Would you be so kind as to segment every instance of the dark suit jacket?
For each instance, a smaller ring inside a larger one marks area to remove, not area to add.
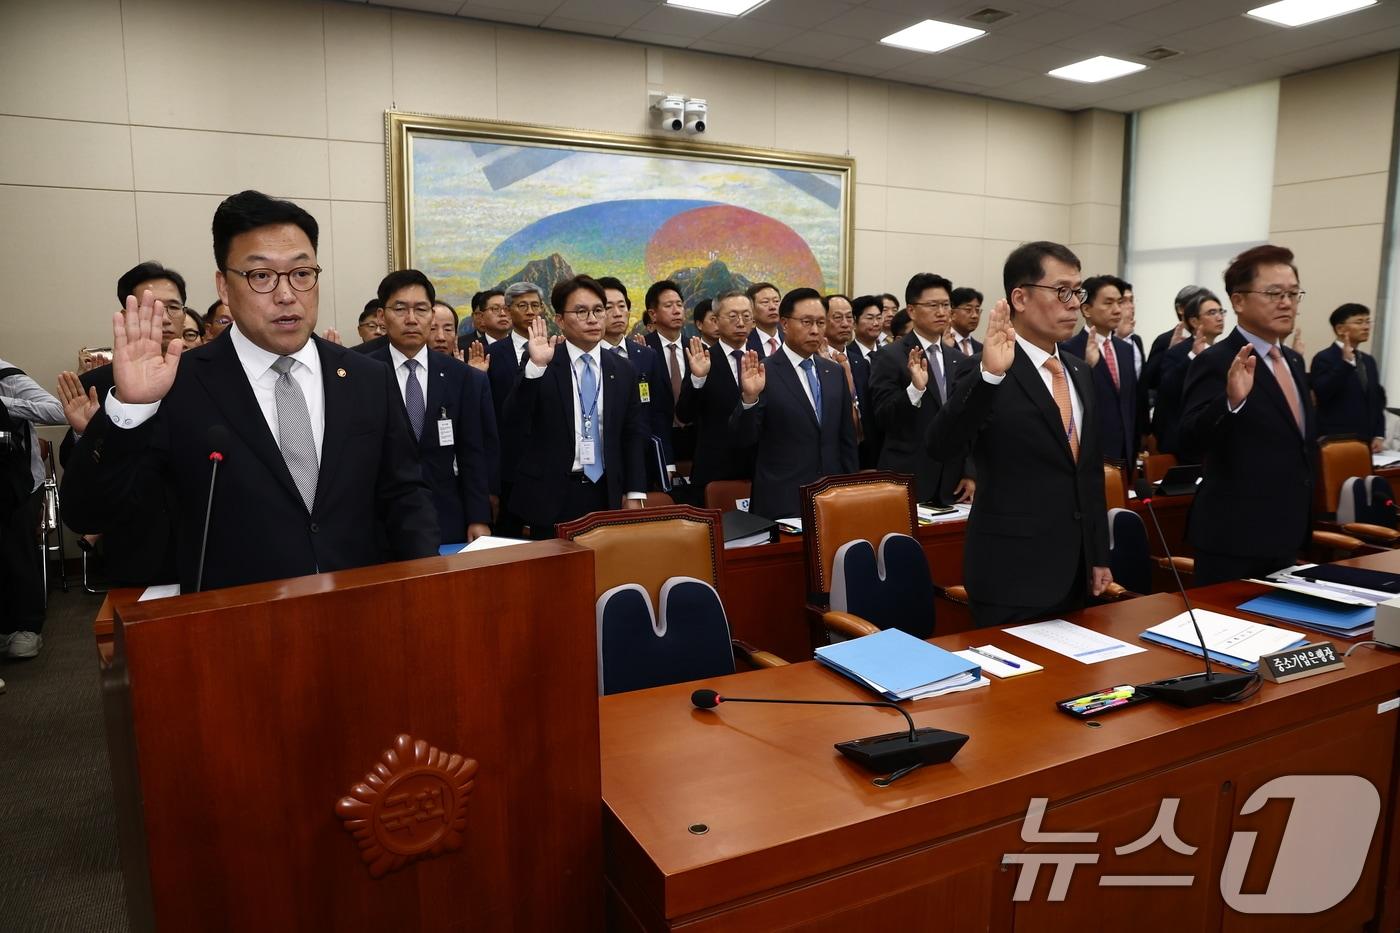
[[[1193,340],[1184,340],[1167,350],[1161,358],[1159,382],[1156,394],[1156,402],[1152,415],[1152,432],[1156,438],[1158,451],[1173,454],[1183,463],[1198,462],[1199,454],[1181,447],[1180,426],[1185,381],[1192,361],[1189,355],[1194,344]]]
[[[76,502],[70,504],[67,491],[62,496],[64,523],[77,534],[102,534],[105,576],[110,586],[142,586],[172,582],[177,579],[175,531],[172,518],[179,510],[171,489],[156,479],[132,488],[133,501],[128,504],[132,517],[122,520],[103,514],[100,496],[94,490],[65,485],[64,490],[72,489]],[[109,364],[88,371],[79,377],[84,389],[97,388],[99,401],[105,402],[114,382],[113,367]],[[78,442],[71,428],[61,443],[58,460],[67,469]],[[85,500],[94,499],[98,509],[84,508]]]
[[[765,360],[766,385],[756,405],[744,410],[741,398],[731,415],[731,429],[738,444],[756,446],[751,512],[769,518],[784,518],[799,515],[799,487],[825,476],[855,472],[858,463],[850,393],[843,370],[833,362],[817,358],[816,365],[822,397],[822,416],[819,422],[799,380],[806,378],[781,350]]]
[[[973,355],[980,354],[983,347],[983,343],[975,338],[975,336],[968,335],[972,346]],[[961,352],[961,343],[960,339],[957,348]],[[955,337],[957,336],[955,330],[954,332]]]
[[[133,429],[117,428],[100,412],[77,447],[64,480],[64,508],[78,510],[78,522],[139,519],[127,497],[155,480],[174,490],[180,583],[187,592],[194,588],[210,473],[210,427],[220,425],[227,431],[212,506],[204,587],[210,589],[438,554],[439,536],[436,517],[392,373],[384,364],[314,336],[324,388],[324,433],[315,501],[309,515],[238,359],[233,340],[219,340],[183,353],[175,382],[152,419]]]
[[[872,469],[877,467],[883,440],[883,432],[876,420],[870,406],[868,389],[874,352],[867,353],[864,347],[854,340],[845,349],[852,374],[856,398],[861,416],[861,435],[858,446],[858,460],[861,469]]]
[[[381,335],[350,348],[356,352],[367,354],[373,353],[386,347],[389,345],[389,339],[387,335]]]
[[[1051,609],[1063,599],[1081,569],[1108,565],[1108,536],[1096,399],[1087,364],[1065,353],[1059,356],[1083,405],[1079,459],[1073,459],[1055,400],[1027,355],[1018,347],[1012,365],[999,385],[987,384],[980,371],[980,356],[961,368],[947,402],[934,420],[927,437],[930,448],[939,453],[969,448],[978,469],[977,497],[966,532],[964,576],[970,597],[979,603]]]
[[[765,358],[765,352],[764,343],[768,339],[756,326],[750,331],[747,341],[747,347],[758,352],[761,358]],[[780,350],[784,342],[781,326],[779,326],[775,333],[778,340]]]
[[[1242,409],[1232,415],[1227,409],[1226,376],[1234,357],[1248,343],[1238,328],[1194,359],[1186,378],[1180,434],[1182,444],[1203,454],[1204,475],[1188,516],[1187,538],[1194,547],[1234,556],[1262,559],[1294,554],[1309,538],[1316,430],[1315,417],[1301,356],[1285,346],[1281,352],[1292,374],[1304,412],[1306,428],[1301,432],[1267,359],[1256,359],[1253,387]]]
[[[1386,401],[1384,389],[1380,382],[1375,357],[1355,350],[1356,366],[1345,361],[1339,348],[1335,342],[1313,356],[1309,378],[1316,397],[1319,435],[1351,434],[1367,439],[1385,437],[1384,412]],[[1362,387],[1357,368],[1364,366],[1368,377],[1366,385]]]
[[[1106,361],[1102,356],[1092,372],[1094,389],[1097,395],[1100,431],[1100,446],[1103,457],[1125,462],[1131,468],[1135,462],[1138,449],[1137,412],[1137,375],[1131,346],[1121,339],[1113,337],[1110,345],[1114,348],[1120,378],[1119,387],[1114,386]],[[1086,328],[1059,345],[1062,351],[1084,360],[1088,337]]]
[[[567,344],[560,343],[544,374],[535,379],[526,378],[523,367],[505,404],[503,433],[516,436],[511,445],[518,453],[508,507],[530,526],[553,526],[561,515],[573,462],[576,427],[573,412],[575,390]],[[646,416],[639,399],[638,377],[631,364],[606,351],[600,353],[604,476],[609,508],[620,508],[625,492],[646,490],[645,460]]]
[[[470,349],[471,344],[476,343],[481,343],[484,349],[490,349],[484,332],[474,331],[469,334],[459,334],[457,341],[458,349],[465,351]]]
[[[468,523],[492,523],[489,495],[498,490],[498,481],[499,443],[487,376],[466,364],[444,354],[428,350],[424,424],[417,446],[424,479],[432,490],[442,544],[465,542]],[[437,424],[444,416],[452,423],[453,444],[441,446]],[[392,367],[392,357],[387,349],[369,355]]]
[[[879,469],[914,475],[917,501],[947,504],[953,501],[955,488],[962,477],[970,474],[963,450],[930,452],[927,443],[928,430],[943,403],[930,371],[930,382],[918,407],[911,404],[906,391],[911,382],[908,361],[909,351],[922,345],[913,331],[877,352],[871,365],[868,415],[883,431],[883,442],[878,461]],[[968,361],[959,350],[940,345],[946,381],[950,389],[955,383],[958,371]]]
[[[670,377],[669,358],[661,335],[653,330],[646,335],[647,348],[651,350],[655,357],[654,371],[661,380],[660,392],[653,385],[651,419],[650,423],[665,426],[664,433],[660,435],[670,463],[675,463],[677,459],[685,460],[693,458],[695,432],[693,426],[680,419],[681,425],[675,426],[677,397],[672,394]],[[679,341],[681,348],[679,359],[683,385],[689,373],[689,356],[688,341],[683,332]]]
[[[690,483],[701,489],[709,482],[717,480],[752,480],[755,452],[752,445],[742,445],[736,440],[729,421],[740,399],[740,391],[729,366],[728,351],[722,343],[717,343],[707,351],[711,359],[711,369],[702,388],[696,390],[689,374],[683,383],[678,409],[681,418],[696,425],[697,436]]]
[[[675,464],[675,456],[672,447],[672,425],[674,406],[671,402],[669,371],[662,365],[661,358],[650,346],[641,346],[629,338],[624,338],[622,346],[626,349],[627,358],[636,372],[640,383],[645,383],[647,387],[646,400],[643,404],[648,432],[661,441],[664,455],[668,464]]]

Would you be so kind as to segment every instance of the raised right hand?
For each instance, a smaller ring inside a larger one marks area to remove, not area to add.
[[[750,350],[745,353],[741,362],[740,375],[740,383],[743,402],[750,405],[757,402],[766,384],[766,372],[757,352]]]
[[[1350,337],[1342,339],[1342,348],[1341,350],[1344,360],[1350,364],[1355,362],[1356,358],[1355,348],[1352,343]]]
[[[69,370],[59,374],[58,396],[63,406],[65,415],[75,434],[84,434],[91,419],[97,412],[101,403],[95,386],[85,392],[78,376]]]
[[[125,311],[115,312],[113,318],[113,372],[116,391],[120,401],[132,404],[144,404],[160,401],[169,390],[175,378],[179,357],[185,348],[182,340],[171,340],[167,350],[163,352],[161,346],[162,323],[165,313],[164,302],[155,299],[149,290],[143,293],[139,302],[133,295],[126,298]]]
[[[1198,356],[1211,345],[1203,334],[1195,337],[1192,348],[1192,352],[1193,356]]]
[[[484,345],[479,341],[472,341],[469,346],[467,363],[472,367],[484,373],[489,370],[489,363]]]
[[[928,361],[921,347],[910,348],[908,359],[911,383],[915,390],[922,391],[927,388],[929,377]]]
[[[711,359],[703,343],[698,336],[693,336],[689,342],[688,351],[689,367],[691,374],[697,378],[707,378],[711,368]]]
[[[1102,350],[1097,339],[1097,335],[1091,331],[1086,334],[1086,345],[1084,357],[1085,361],[1091,368],[1096,367],[1102,356]]]
[[[1227,375],[1227,399],[1231,408],[1237,408],[1245,401],[1253,387],[1255,367],[1257,363],[1257,358],[1251,345],[1247,343],[1239,352],[1232,362]]]
[[[540,367],[546,367],[554,356],[556,341],[550,337],[547,325],[543,317],[536,317],[534,321],[530,324],[527,345],[527,351],[531,362]]]
[[[1011,321],[1009,304],[1003,299],[998,300],[990,314],[987,334],[982,351],[982,369],[991,375],[999,376],[1008,371],[1013,361],[1016,349],[1016,333]]]
[[[1174,346],[1192,335],[1184,321],[1179,321],[1175,328],[1173,329],[1170,341],[1169,346]]]

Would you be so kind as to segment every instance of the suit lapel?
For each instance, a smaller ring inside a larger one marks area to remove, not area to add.
[[[427,359],[426,374],[425,410],[422,436],[419,440],[419,447],[425,451],[438,447],[436,423],[440,413],[445,407],[447,376],[441,360],[436,358],[433,351],[429,351]]]
[[[776,367],[776,371],[771,374],[777,377],[776,381],[792,394],[801,409],[805,410],[815,424],[819,427],[815,410],[799,380],[804,379],[805,375],[796,369],[780,346],[779,351],[768,357],[766,363]]]
[[[224,416],[230,429],[241,438],[268,469],[300,503],[301,497],[287,467],[276,440],[273,436],[234,348],[232,339],[212,342],[207,357],[200,360],[201,365],[194,367],[195,374]]]
[[[338,375],[343,371],[339,364],[341,356],[346,352],[343,348],[312,336],[320,358],[324,400],[324,430],[317,488],[317,502],[322,499],[333,471],[332,465],[339,462],[351,426],[354,409],[353,400],[354,389],[350,384],[351,378]]]
[[[823,367],[819,361],[817,365],[818,379],[822,394],[822,412],[819,426],[824,435],[829,430],[836,431],[840,423],[841,381],[844,377],[844,372],[835,362]]]
[[[623,388],[616,377],[617,371],[615,359],[608,359],[609,353],[600,353],[600,388],[605,416],[603,420],[604,442],[608,436],[616,437],[622,427],[627,399],[621,395]]]
[[[1036,368],[1024,351],[1018,346],[1009,372],[1040,411],[1044,421],[1067,458],[1072,459],[1060,411],[1051,393],[1042,380]],[[1081,391],[1081,399],[1085,396]]]

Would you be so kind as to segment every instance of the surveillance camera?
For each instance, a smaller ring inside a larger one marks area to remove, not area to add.
[[[686,131],[697,134],[705,132],[708,118],[707,105],[705,99],[687,99],[684,106],[684,127]]]
[[[661,114],[661,124],[663,128],[675,132],[681,131],[684,125],[686,102],[683,96],[677,95],[668,95],[660,101],[657,107]]]

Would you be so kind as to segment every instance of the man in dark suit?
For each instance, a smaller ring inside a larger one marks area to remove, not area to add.
[[[868,390],[872,359],[877,351],[884,313],[879,295],[864,295],[852,300],[852,311],[854,325],[853,338],[846,348],[845,352],[851,369],[857,406],[860,412],[858,457],[860,469],[876,468],[882,443],[882,433],[870,413]]]
[[[1348,434],[1366,439],[1375,453],[1382,449],[1385,437],[1384,416],[1386,398],[1374,357],[1361,351],[1359,345],[1371,338],[1371,313],[1366,306],[1354,303],[1340,305],[1330,316],[1329,321],[1337,338],[1335,342],[1315,355],[1312,361],[1310,379],[1317,403],[1318,431],[1320,436]]]
[[[1119,304],[1122,313],[1116,333],[1117,337],[1130,343],[1134,350],[1134,359],[1135,371],[1140,377],[1145,362],[1146,356],[1142,339],[1135,331],[1135,299],[1131,284],[1123,280],[1120,290],[1122,294]]]
[[[1181,430],[1182,445],[1203,452],[1204,475],[1188,516],[1187,539],[1195,549],[1195,577],[1198,585],[1267,574],[1292,564],[1309,537],[1316,428],[1303,358],[1281,342],[1293,330],[1301,293],[1291,250],[1267,244],[1240,253],[1225,271],[1225,285],[1239,322],[1228,337],[1203,352],[1190,366],[1185,384]]]
[[[1183,322],[1193,336],[1169,348],[1163,356],[1155,404],[1152,414],[1152,429],[1159,452],[1173,454],[1183,463],[1199,463],[1199,453],[1182,447],[1180,437],[1180,425],[1185,379],[1191,363],[1221,336],[1224,326],[1224,312],[1216,295],[1207,289],[1200,289],[1187,303],[1183,311]]]
[[[645,504],[644,446],[646,431],[638,378],[630,363],[600,349],[607,296],[601,285],[585,275],[556,284],[550,297],[563,338],[551,338],[541,317],[532,322],[527,350],[528,358],[505,405],[505,430],[520,435],[515,448],[520,452],[508,507],[530,529],[531,536],[540,540],[555,537],[555,526],[591,512],[622,507],[639,508]]]
[[[1201,285],[1188,285],[1179,290],[1174,300],[1174,310],[1178,322],[1174,328],[1159,335],[1154,339],[1140,374],[1139,390],[1143,397],[1142,408],[1149,408],[1155,404],[1155,394],[1161,379],[1161,371],[1166,351],[1191,336],[1183,320],[1185,304],[1203,289]]]
[[[1077,256],[1059,243],[1035,242],[1019,246],[1006,260],[1002,278],[1008,301],[999,301],[991,314],[981,359],[962,368],[946,402],[929,429],[928,444],[937,453],[969,449],[978,469],[977,499],[966,532],[964,576],[976,625],[991,626],[1050,616],[1082,605],[1087,595],[1100,596],[1113,579],[1108,566],[1108,539],[1097,413],[1089,368],[1082,361],[1058,352],[1058,344],[1073,332],[1083,297]]]
[[[630,321],[630,297],[623,283],[615,277],[606,276],[597,279],[606,294],[604,332],[601,344],[604,352],[612,352],[627,359],[636,371],[639,379],[639,397],[645,411],[649,435],[659,440],[665,465],[674,472],[675,459],[671,444],[674,409],[664,404],[663,399],[670,391],[669,375],[651,346],[640,344],[626,337]]]
[[[646,336],[646,344],[658,357],[661,370],[666,374],[665,391],[658,393],[651,403],[657,406],[657,416],[670,418],[669,432],[662,437],[668,453],[668,464],[672,466],[678,461],[690,461],[693,457],[695,438],[693,426],[681,420],[676,413],[676,405],[688,367],[687,350],[683,337],[685,322],[685,306],[678,286],[668,279],[651,284],[645,295],[645,311],[654,329]]]
[[[458,349],[470,350],[470,343],[479,343],[485,351],[509,334],[512,326],[511,316],[506,304],[505,293],[500,289],[487,289],[474,294],[472,300],[471,333],[458,335]]]
[[[503,505],[510,501],[517,452],[515,445],[520,433],[508,430],[505,412],[505,402],[513,388],[528,357],[526,344],[534,320],[542,319],[545,297],[540,287],[528,282],[517,282],[507,286],[503,295],[511,325],[509,333],[502,339],[493,343],[487,352],[487,372],[501,445],[500,468],[500,501]],[[501,535],[518,536],[521,532],[516,516],[509,509],[501,508],[497,529]]]
[[[74,533],[101,537],[106,581],[109,586],[143,586],[176,580],[175,537],[172,515],[178,511],[178,504],[171,499],[168,486],[152,482],[139,490],[132,490],[132,519],[123,521],[72,510],[64,499],[64,522]],[[163,353],[175,336],[177,323],[183,315],[187,284],[179,273],[156,262],[143,262],[124,273],[117,282],[118,306],[124,309],[129,295],[140,301],[148,292],[165,307],[166,317],[159,322],[161,349]],[[108,363],[78,375],[63,373],[60,390],[70,427],[59,447],[59,462],[66,469],[80,436],[84,434],[114,385],[113,368]]]
[[[981,352],[982,343],[972,336],[979,325],[984,295],[971,287],[960,287],[953,290],[950,297],[953,306],[951,316],[951,326],[955,347],[966,357],[970,358]]]
[[[793,517],[799,513],[799,487],[823,476],[849,473],[857,470],[857,452],[850,391],[842,368],[818,355],[826,326],[820,293],[810,288],[796,288],[782,297],[779,310],[784,339],[778,351],[761,362],[758,351],[748,350],[740,373],[741,397],[731,416],[731,432],[740,446],[756,445],[751,512],[770,518]]]
[[[1083,282],[1088,299],[1081,308],[1086,327],[1061,345],[1061,350],[1087,362],[1091,368],[1100,422],[1100,448],[1104,457],[1124,463],[1131,474],[1138,450],[1137,411],[1138,393],[1131,345],[1114,336],[1121,314],[1119,307],[1121,291],[1114,276],[1093,276]]]
[[[681,417],[695,424],[697,432],[695,453],[690,481],[695,504],[703,504],[706,484],[718,480],[749,480],[753,479],[754,447],[737,442],[731,428],[731,416],[739,402],[739,372],[752,319],[749,300],[743,291],[732,290],[721,293],[711,301],[719,332],[716,341],[710,348],[702,348],[697,337],[691,340],[688,377],[683,385],[678,407]]]
[[[390,346],[369,356],[391,366],[421,461],[423,477],[432,491],[442,544],[469,542],[490,533],[493,460],[499,457],[499,447],[487,376],[466,364],[427,345],[429,316],[437,313],[436,292],[430,280],[419,270],[395,270],[381,281],[379,289]]]
[[[158,478],[173,488],[181,509],[176,519],[180,583],[187,592],[196,587],[212,449],[224,454],[213,496],[202,588],[229,586],[437,554],[437,520],[390,370],[383,364],[314,336],[319,292],[316,221],[299,206],[247,190],[223,201],[213,221],[217,290],[236,321],[225,337],[183,354],[180,340],[163,350],[151,327],[165,308],[148,293],[114,317],[114,388],[78,445],[64,479],[64,508],[123,517],[128,493]]]
[[[776,353],[784,339],[784,332],[780,324],[781,291],[770,282],[756,282],[749,286],[745,292],[753,308],[754,325],[747,338],[747,347],[760,353],[760,358],[766,358]]]
[[[366,344],[385,335],[385,326],[383,316],[383,311],[376,298],[367,302],[359,315],[357,329],[361,344]]]
[[[929,428],[945,400],[959,368],[967,359],[944,339],[950,321],[952,282],[934,273],[917,273],[907,282],[905,300],[913,322],[911,332],[876,353],[870,368],[869,407],[862,412],[884,432],[878,468],[914,475],[917,500],[945,505],[957,501],[971,501],[976,488],[972,472],[964,457],[950,456],[948,451],[931,452],[926,441]]]

